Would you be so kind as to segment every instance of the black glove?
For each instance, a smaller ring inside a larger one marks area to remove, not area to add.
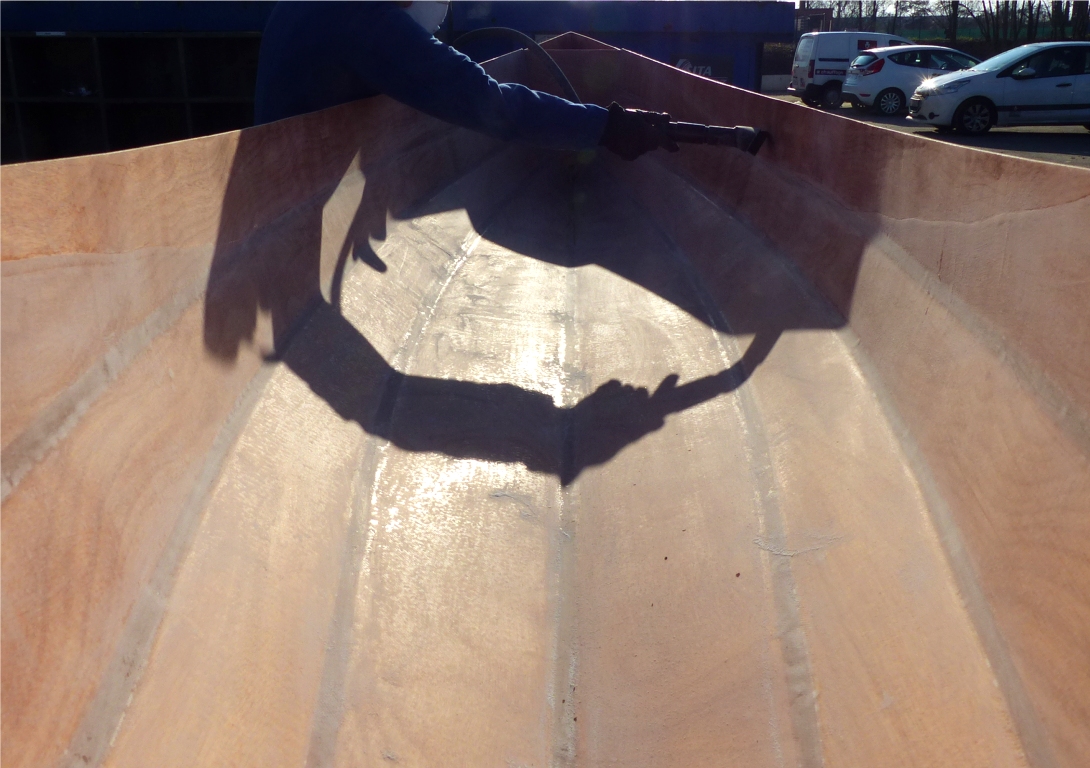
[[[669,114],[623,108],[615,102],[610,105],[607,123],[599,144],[610,150],[624,159],[630,161],[647,152],[661,147],[673,152],[678,151],[678,146],[668,137],[667,126],[671,119]]]

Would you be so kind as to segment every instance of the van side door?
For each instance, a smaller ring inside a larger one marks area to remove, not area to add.
[[[855,58],[855,52],[850,50],[848,35],[832,33],[826,37],[817,39],[816,55],[815,82],[822,85],[830,81],[844,82],[850,62]]]

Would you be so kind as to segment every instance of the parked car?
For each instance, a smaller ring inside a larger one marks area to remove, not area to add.
[[[909,98],[920,84],[928,78],[966,69],[978,64],[980,60],[948,47],[915,45],[872,49],[858,56],[851,62],[841,93],[855,106],[861,109],[873,108],[881,114],[892,116],[900,114],[907,109]]]
[[[986,60],[967,70],[925,80],[916,90],[910,100],[910,117],[921,122],[971,135],[983,134],[993,126],[1034,125],[1086,125],[1090,130],[1090,42],[1056,42],[1025,45]]]
[[[819,32],[802,34],[796,49],[792,70],[792,78],[788,90],[800,93],[803,102],[811,106],[839,107],[843,100],[841,91],[850,62],[862,51],[876,48],[911,44],[909,40],[893,35],[878,33],[850,32]]]

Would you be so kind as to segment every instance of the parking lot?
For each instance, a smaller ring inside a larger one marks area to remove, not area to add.
[[[986,135],[975,137],[960,136],[952,133],[940,133],[932,127],[917,124],[905,117],[888,117],[871,113],[861,113],[852,109],[846,104],[838,110],[832,110],[836,114],[928,138],[1032,159],[1090,168],[1090,132],[1081,126],[1059,126],[992,128]],[[801,99],[789,93],[768,93],[767,95],[802,105]]]

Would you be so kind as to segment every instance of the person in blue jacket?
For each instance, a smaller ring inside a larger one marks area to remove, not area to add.
[[[273,9],[261,43],[255,100],[255,123],[262,124],[364,98],[383,94],[436,118],[501,139],[578,151],[603,146],[629,161],[660,146],[674,152],[677,147],[657,123],[670,117],[662,114],[576,103],[517,84],[498,83],[471,59],[433,37],[445,17],[448,2],[280,2]]]

